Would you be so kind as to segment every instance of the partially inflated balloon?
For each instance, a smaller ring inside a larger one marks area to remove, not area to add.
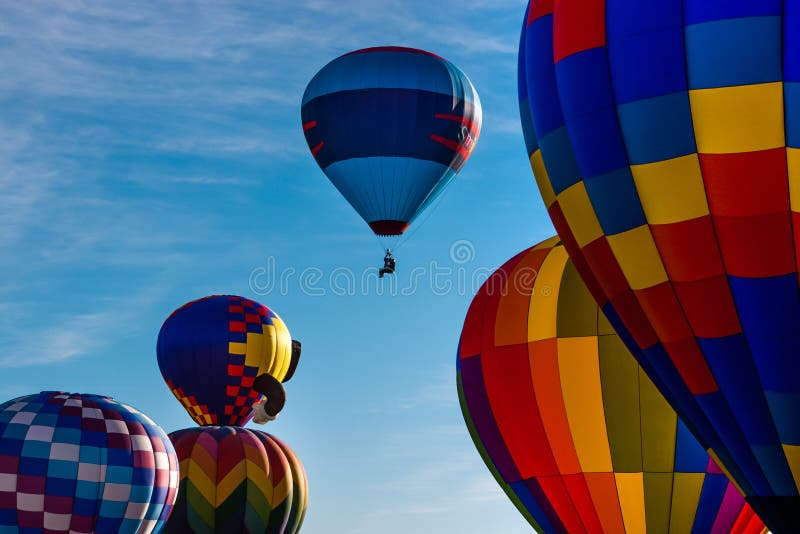
[[[175,509],[166,526],[164,531],[182,534],[187,532],[204,533],[294,534],[300,530],[308,502],[308,486],[304,468],[292,450],[277,438],[263,432],[235,427],[205,427],[181,430],[170,434],[180,461],[180,481],[178,497]]]
[[[318,72],[309,84],[302,99],[302,121],[307,142],[317,162],[331,181],[377,235],[393,236],[402,234],[413,220],[438,196],[471,155],[480,134],[482,115],[480,101],[473,85],[464,73],[449,61],[426,51],[397,47],[380,47],[354,51],[335,59]]]
[[[772,530],[800,530],[800,308],[797,265],[800,239],[800,13],[800,1],[620,0],[531,0],[520,47],[520,90],[522,119],[536,178],[554,224],[591,292],[653,380],[706,446],[716,454]]]
[[[516,255],[488,279],[473,301],[465,321],[458,353],[458,384],[462,410],[474,442],[505,492],[533,526],[548,533],[625,532],[759,533],[766,530],[742,496],[703,449],[635,361],[591,297],[557,237]]]
[[[193,301],[174,311],[164,323],[158,337],[157,353],[159,368],[169,388],[194,420],[200,425],[244,425],[253,415],[253,403],[263,399],[263,393],[268,393],[267,406],[279,401],[270,415],[275,416],[282,406],[285,399],[280,383],[288,380],[294,372],[300,353],[299,343],[293,342],[285,323],[270,309],[252,300],[236,296],[218,295]],[[259,387],[259,383],[267,383],[267,387]]]
[[[161,530],[175,503],[178,484],[178,461],[171,442],[161,428],[145,415],[131,407],[102,396],[56,392],[43,392],[0,404],[0,532],[44,533],[150,534]]]

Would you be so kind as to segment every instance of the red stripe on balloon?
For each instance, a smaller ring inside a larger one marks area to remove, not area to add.
[[[324,146],[324,142],[321,142],[313,148],[312,149],[312,155],[316,156],[323,147]]]
[[[305,132],[317,126],[318,124],[316,120],[312,120],[303,124],[303,131]]]
[[[465,158],[469,158],[469,152],[462,146],[458,143],[451,140],[435,134],[433,134],[429,137],[434,141],[441,144],[455,152],[458,152],[461,156]]]

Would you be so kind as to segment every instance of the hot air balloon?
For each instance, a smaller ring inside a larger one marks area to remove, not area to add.
[[[522,118],[535,175],[553,223],[593,296],[661,391],[741,487],[749,501],[774,532],[800,531],[800,357],[800,299],[797,270],[800,150],[800,2],[679,0],[549,1],[532,0],[529,5],[522,38],[519,76]]]
[[[766,530],[742,496],[700,445],[632,357],[590,295],[558,238],[552,238],[517,255],[492,275],[475,296],[465,320],[458,353],[458,386],[462,412],[476,446],[506,493],[534,528],[547,533],[624,532],[760,533]]]
[[[305,136],[314,158],[334,185],[378,236],[400,236],[419,215],[436,199],[469,158],[480,135],[482,113],[479,97],[468,77],[452,63],[430,52],[403,47],[377,47],[350,52],[330,62],[317,73],[307,87],[302,100],[302,119]]]
[[[183,533],[187,532],[204,533],[222,532],[282,534],[292,534],[299,531],[303,521],[308,501],[308,486],[303,466],[291,449],[275,437],[263,432],[235,427],[205,427],[181,430],[170,434],[180,461],[180,490],[175,508],[165,528],[165,532]]]
[[[174,311],[164,323],[158,337],[157,352],[159,368],[169,388],[194,420],[201,425],[243,425],[253,416],[253,404],[258,405],[266,394],[265,407],[269,418],[274,418],[283,406],[286,397],[280,382],[286,382],[293,376],[300,357],[300,343],[292,340],[286,325],[274,312],[259,303],[239,296],[217,295],[193,301]]]
[[[157,533],[161,530],[175,503],[178,483],[178,462],[171,442],[161,428],[145,415],[131,407],[102,396],[46,391],[22,397],[0,404],[0,532],[94,533],[103,534]]]

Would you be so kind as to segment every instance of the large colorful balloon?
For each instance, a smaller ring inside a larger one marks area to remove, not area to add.
[[[554,225],[591,292],[653,380],[706,446],[716,454],[773,531],[800,531],[800,298],[797,269],[800,227],[800,1],[618,0],[532,0],[528,8],[520,51],[519,77],[522,118],[533,170]]]
[[[465,321],[458,353],[458,385],[462,411],[475,444],[505,492],[534,527],[547,533],[624,532],[760,533],[766,530],[742,496],[698,443],[632,357],[590,295],[557,237],[518,254],[492,275],[475,296]]]
[[[302,122],[307,142],[318,164],[331,181],[377,235],[396,236],[402,234],[413,220],[437,197],[470,156],[480,135],[482,115],[479,97],[468,77],[452,63],[432,53],[416,49],[396,47],[378,47],[351,52],[332,61],[316,74],[307,87],[302,100]]]
[[[217,295],[193,301],[174,311],[164,323],[158,336],[157,353],[159,368],[169,388],[194,420],[201,425],[244,425],[253,415],[252,405],[267,396],[268,414],[274,417],[283,406],[285,394],[279,383],[288,381],[294,373],[300,356],[300,343],[293,342],[285,323],[270,309],[254,301],[239,296]],[[258,387],[264,382],[267,387]]]
[[[145,415],[131,407],[102,396],[56,392],[42,392],[0,404],[0,532],[24,532],[122,534],[156,533],[161,530],[174,505],[178,487],[178,461],[171,442],[161,428]]]
[[[205,427],[181,430],[170,434],[180,461],[180,480],[178,500],[164,531],[182,534],[187,532],[206,533],[293,534],[300,530],[308,502],[308,486],[304,468],[292,450],[275,437],[263,432],[235,427]]]

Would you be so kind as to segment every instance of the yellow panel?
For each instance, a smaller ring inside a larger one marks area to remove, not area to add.
[[[570,228],[580,247],[584,246],[594,241],[603,235],[603,231],[598,220],[586,190],[583,182],[578,182],[560,193],[557,198]]]
[[[667,276],[648,225],[644,225],[622,233],[607,237],[609,245],[618,261],[627,281],[634,290],[649,288],[667,280]]]
[[[564,247],[556,247],[549,252],[539,270],[534,283],[533,292],[530,301],[530,307],[528,315],[528,342],[555,338],[557,334],[557,318],[558,296],[561,283],[561,279],[568,256]]]
[[[240,461],[236,466],[231,469],[217,485],[216,490],[216,499],[215,506],[219,506],[246,480],[246,468],[245,461]]]
[[[268,347],[265,347],[265,343],[268,343],[268,338],[264,335],[252,332],[246,332],[246,347],[245,366],[260,368],[263,366]]]
[[[644,492],[643,477],[642,473],[615,473],[615,479],[626,533],[644,533],[647,531],[646,526]]]
[[[797,488],[800,488],[800,446],[783,444],[783,449]]]
[[[245,355],[247,351],[246,343],[238,342],[229,342],[229,353],[235,355]]]
[[[709,214],[709,210],[698,155],[691,154],[682,157],[641,165],[633,165],[631,169],[642,206],[648,222],[652,224],[667,224],[689,220]]]
[[[669,534],[690,534],[695,520],[696,512],[699,501],[705,474],[701,473],[675,473],[674,477],[672,497],[672,506],[670,520],[670,527]]]
[[[557,245],[560,241],[560,237],[554,236],[546,240],[531,248],[531,250],[548,250],[552,248]]]
[[[211,477],[216,477],[216,473],[207,474],[199,463],[191,460],[188,467],[187,471],[189,479],[204,499],[210,503],[215,503],[216,485]]]
[[[262,328],[264,341],[265,350],[263,354],[263,358],[260,364],[260,372],[272,374],[271,371],[275,363],[275,349],[277,341],[277,335],[275,327],[271,325],[262,324]]]
[[[787,147],[787,155],[789,182],[791,207],[792,211],[800,212],[800,149]]]
[[[280,318],[276,317],[272,319],[276,329],[276,345],[272,348],[275,355],[275,363],[271,372],[278,380],[282,380],[285,376],[288,370],[291,359],[291,336],[285,323]]]
[[[533,173],[546,207],[548,208],[555,202],[556,198],[550,179],[543,161],[541,150],[537,149],[530,157],[530,162]]]
[[[697,146],[700,153],[715,154],[747,152],[776,148],[785,146],[783,99],[783,90],[781,82],[708,89],[691,90],[689,93]]]
[[[601,388],[597,337],[584,337],[582,338],[562,338],[557,340],[558,346],[559,370],[566,412],[576,451],[583,471],[597,473],[612,472],[612,463],[607,434]]]

